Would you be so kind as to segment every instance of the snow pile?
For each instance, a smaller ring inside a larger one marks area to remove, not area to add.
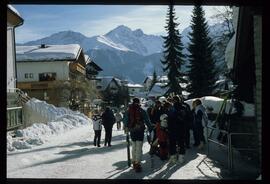
[[[37,112],[41,114],[43,116],[49,119],[50,120],[55,120],[64,115],[69,114],[79,114],[85,118],[89,118],[88,117],[81,113],[77,111],[78,112],[75,112],[69,109],[60,107],[55,107],[54,105],[46,103],[45,101],[41,101],[37,99],[33,98],[30,99],[25,105]]]
[[[48,117],[51,117],[52,121],[45,123],[47,124],[41,123],[35,123],[31,126],[24,129],[15,131],[15,137],[12,137],[12,132],[7,132],[7,151],[14,151],[17,149],[26,149],[31,148],[35,145],[41,145],[47,141],[52,135],[58,135],[75,128],[86,125],[88,126],[93,121],[83,114],[77,111],[72,111],[68,109],[64,108],[58,108],[52,105],[42,101],[32,98],[26,105],[30,106],[36,109],[36,111],[47,114]]]

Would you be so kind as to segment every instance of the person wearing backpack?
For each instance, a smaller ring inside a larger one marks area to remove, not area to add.
[[[145,124],[150,132],[153,128],[153,126],[151,123],[147,114],[140,106],[140,101],[138,98],[134,98],[132,103],[128,108],[128,109],[124,115],[123,122],[126,128],[125,129],[126,133],[128,131],[130,132],[132,149],[132,163],[133,167],[136,172],[141,172],[142,169],[141,166],[142,149],[144,136]]]
[[[114,124],[116,120],[115,121],[115,117],[112,110],[111,111],[110,107],[106,107],[106,108],[101,117],[102,117],[102,121],[105,131],[105,141],[104,145],[105,147],[108,143],[109,148],[111,146],[112,130]]]
[[[194,116],[195,114],[194,123],[196,133],[196,137],[195,142],[199,149],[201,149],[203,148],[205,143],[206,143],[204,135],[204,127],[207,126],[208,121],[207,112],[206,114],[206,109],[202,104],[201,100],[199,99],[195,99],[194,104]]]

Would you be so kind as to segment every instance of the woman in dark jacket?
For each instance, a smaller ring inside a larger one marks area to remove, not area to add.
[[[105,131],[105,141],[104,145],[105,147],[108,143],[109,148],[111,146],[112,130],[113,126],[115,122],[115,117],[112,110],[108,107],[106,107],[106,108],[102,115],[102,121]]]

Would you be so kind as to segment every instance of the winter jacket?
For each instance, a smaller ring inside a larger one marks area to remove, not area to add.
[[[113,110],[105,110],[105,111],[102,115],[102,121],[104,128],[109,128],[113,127],[113,125],[115,122],[115,117],[112,111]]]
[[[102,130],[102,119],[100,115],[93,115],[92,119],[93,121],[93,129],[96,130]]]
[[[208,122],[208,118],[205,107],[201,104],[195,107],[195,126],[200,127],[202,126],[203,127],[207,126]]]
[[[123,119],[123,124],[131,130],[135,128],[136,126],[136,124],[142,124],[147,126],[149,130],[152,130],[153,127],[151,123],[148,115],[141,107],[137,107],[133,104],[131,104],[128,109],[125,113]],[[144,131],[144,128],[142,128],[142,131]]]
[[[188,117],[188,113],[185,106],[180,103],[175,103],[169,111],[168,114],[168,126],[169,132],[175,133],[184,132],[187,125]]]
[[[161,105],[160,107],[156,108],[158,107],[154,107],[154,110],[153,108],[151,114],[152,118],[152,123],[156,124],[156,123],[160,121],[160,116],[164,113]]]
[[[116,122],[122,121],[123,116],[121,112],[117,112],[119,113],[115,113],[115,116]]]
[[[161,127],[160,123],[158,123],[156,124],[156,128],[157,138],[159,143],[166,142],[167,142],[168,138],[168,132],[165,128]]]

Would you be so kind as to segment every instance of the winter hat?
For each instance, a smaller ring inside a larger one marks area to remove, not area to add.
[[[167,114],[163,114],[160,116],[161,124],[160,122],[161,127],[167,128],[168,126],[167,122],[168,120],[167,121],[168,117]]]

